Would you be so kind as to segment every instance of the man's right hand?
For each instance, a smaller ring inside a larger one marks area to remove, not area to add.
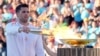
[[[19,28],[19,32],[23,32],[28,33],[30,32],[30,29],[28,27],[24,26]]]

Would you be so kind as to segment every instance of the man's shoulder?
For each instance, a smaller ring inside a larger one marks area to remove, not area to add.
[[[7,26],[12,26],[16,25],[16,23],[10,22],[5,25]]]

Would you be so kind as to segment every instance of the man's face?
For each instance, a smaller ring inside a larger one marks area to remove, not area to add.
[[[17,14],[18,17],[20,21],[25,23],[26,22],[28,21],[29,15],[29,9],[26,7],[22,7],[21,9]]]
[[[61,4],[61,0],[55,0],[55,4]]]
[[[84,3],[88,2],[88,0],[83,0]]]
[[[40,2],[40,7],[43,7],[44,6],[44,2]]]
[[[65,3],[65,6],[68,7],[69,7],[69,3]]]

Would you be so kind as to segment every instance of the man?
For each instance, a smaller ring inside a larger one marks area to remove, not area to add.
[[[94,47],[95,48],[100,48],[100,32],[97,36],[96,43]]]
[[[36,34],[29,31],[32,29],[35,29],[35,27],[28,23],[29,13],[28,5],[24,4],[20,4],[22,5],[18,5],[16,8],[16,13],[17,17],[18,17],[16,22],[14,23],[12,22],[7,24],[5,29],[6,33],[5,33],[7,40],[7,56],[45,56],[44,53],[43,45],[42,40],[42,38],[40,34]]]

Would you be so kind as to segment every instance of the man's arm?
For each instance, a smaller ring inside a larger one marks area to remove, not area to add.
[[[11,34],[16,35],[14,34],[19,33],[19,28],[21,27],[11,24],[13,23],[8,23],[5,28],[5,34]]]
[[[42,39],[42,35],[38,35],[37,38],[35,49],[36,52],[36,56],[45,56],[43,45]]]

